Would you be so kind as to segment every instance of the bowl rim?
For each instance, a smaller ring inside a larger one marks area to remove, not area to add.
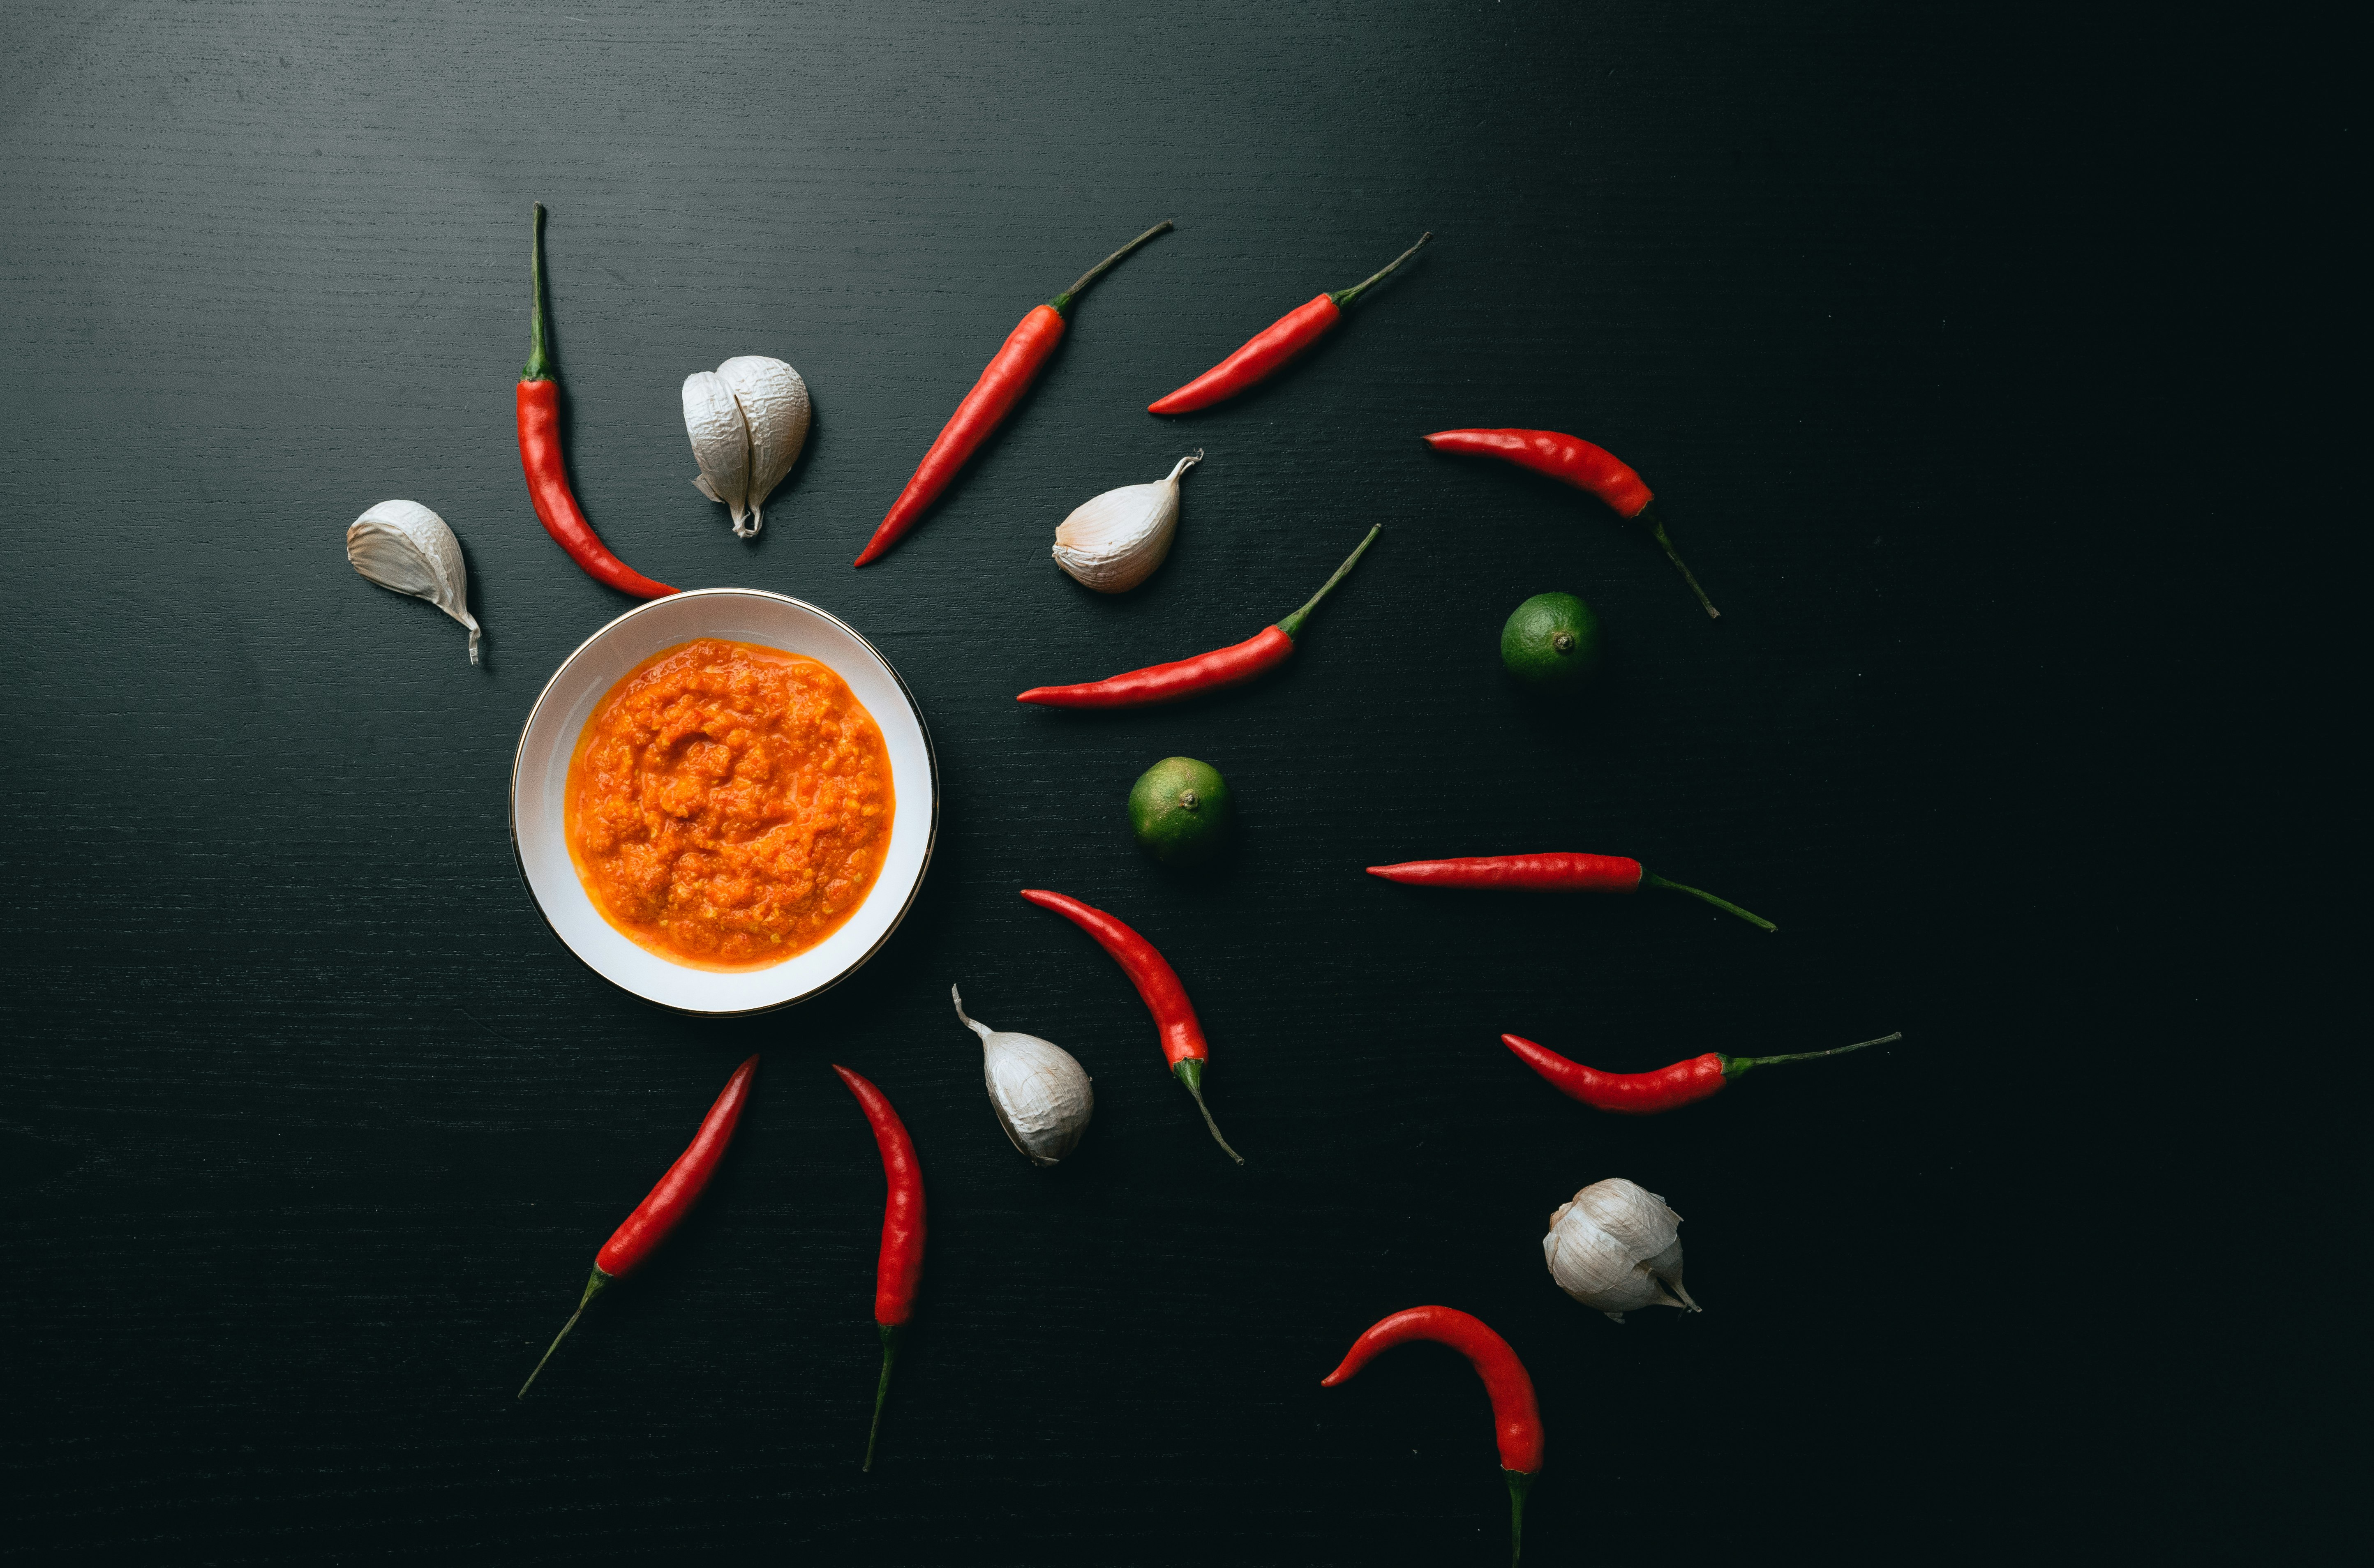
[[[570,956],[606,984],[647,1005],[681,1015],[710,1018],[754,1017],[793,1006],[825,993],[861,970],[894,936],[920,896],[936,846],[941,807],[941,777],[935,745],[920,703],[903,675],[877,647],[843,619],[805,600],[771,591],[729,586],[688,590],[637,604],[599,627],[559,662],[531,707],[515,743],[508,803],[508,830],[514,868],[534,908],[552,938]],[[921,861],[905,899],[876,942],[829,978],[793,996],[756,1007],[711,1010],[681,1006],[647,996],[604,973],[562,936],[530,879],[520,842],[520,793],[527,739],[566,673],[598,643],[638,615],[667,604],[698,598],[729,596],[772,600],[829,621],[871,653],[893,680],[921,733],[929,777],[930,817]]]

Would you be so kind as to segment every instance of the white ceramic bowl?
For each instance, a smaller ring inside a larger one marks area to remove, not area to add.
[[[563,661],[535,705],[523,731],[511,777],[511,838],[522,876],[546,921],[567,947],[600,976],[640,998],[688,1014],[724,1016],[763,1012],[816,996],[859,968],[887,942],[918,895],[934,844],[939,806],[936,760],[920,709],[901,677],[866,639],[836,617],[803,601],[762,591],[721,588],[688,591],[642,604],[603,627]],[[714,972],[674,964],[631,941],[605,920],[582,887],[564,839],[564,790],[575,743],[597,702],[636,666],[665,649],[703,638],[744,641],[814,659],[836,672],[874,717],[887,743],[896,800],[890,846],[875,886],[858,909],[824,942],[780,964],[758,969]]]

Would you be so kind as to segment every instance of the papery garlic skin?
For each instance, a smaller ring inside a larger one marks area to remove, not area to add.
[[[738,536],[748,515],[751,444],[746,420],[730,384],[715,371],[698,371],[687,377],[682,389],[682,404],[688,431],[700,473],[691,483],[707,497],[728,507]]]
[[[1078,506],[1057,529],[1052,554],[1059,567],[1085,585],[1099,592],[1119,593],[1141,584],[1165,559],[1174,538],[1181,508],[1181,474],[1205,456],[1201,451],[1181,459],[1163,480],[1109,490]]]
[[[469,630],[469,661],[478,664],[481,628],[467,609],[466,569],[458,542],[449,526],[433,511],[415,501],[399,499],[382,502],[364,512],[347,531],[347,550],[351,566],[366,579],[393,591],[429,601]]]
[[[1683,1251],[1678,1236],[1679,1217],[1660,1197],[1624,1178],[1608,1178],[1583,1188],[1553,1213],[1543,1244],[1545,1260],[1556,1282],[1570,1295],[1620,1323],[1626,1311],[1664,1305],[1691,1312],[1700,1311],[1683,1285]]]
[[[716,373],[730,389],[744,415],[750,445],[747,498],[750,519],[746,532],[736,519],[735,533],[744,539],[755,536],[763,526],[762,503],[795,463],[808,434],[813,414],[804,380],[787,363],[767,357],[743,355],[722,363]]]
[[[957,986],[950,989],[958,1018],[983,1041],[985,1082],[999,1122],[1015,1146],[1037,1166],[1053,1166],[1077,1145],[1087,1126],[1094,1107],[1091,1080],[1076,1059],[1050,1041],[1023,1034],[995,1031],[966,1015]]]

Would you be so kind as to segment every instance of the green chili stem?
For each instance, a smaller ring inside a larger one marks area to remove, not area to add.
[[[546,291],[544,276],[543,236],[546,210],[540,202],[534,205],[532,223],[532,277],[533,298],[531,331],[532,334],[531,352],[520,378],[523,381],[556,380],[549,354],[546,319]]]
[[[1347,289],[1332,293],[1330,297],[1339,310],[1354,302],[1360,294],[1393,273],[1432,239],[1431,232],[1428,231],[1412,246],[1386,266],[1360,283]]]
[[[596,1267],[592,1274],[578,1306],[537,1363],[528,1379],[522,1387],[516,1398],[522,1399],[560,1343],[573,1328],[586,1306],[610,1281],[610,1278]]]
[[[1160,234],[1175,228],[1172,220],[1166,219],[1148,229],[1091,268],[1071,286],[1048,302],[1050,307],[1061,314],[1067,310],[1075,298],[1131,253]]]
[[[1705,591],[1674,548],[1661,519],[1649,508],[1644,508],[1634,520],[1645,523],[1650,529],[1653,539],[1659,544],[1697,597],[1710,618],[1720,618],[1720,612],[1711,603]]]
[[[1503,1469],[1510,1497],[1511,1515],[1511,1552],[1510,1561],[1512,1568],[1516,1568],[1522,1550],[1523,1508],[1530,1487],[1536,1479],[1536,1475]]]
[[[1315,594],[1300,608],[1276,624],[1290,638],[1298,637],[1307,618],[1335,586],[1349,573],[1381,530],[1381,525],[1374,525],[1361,543]]]
[[[1778,931],[1774,924],[1728,901],[1699,889],[1663,878],[1653,873],[1643,872],[1643,883],[1682,892],[1734,915],[1768,931]]]
[[[899,1338],[899,1327],[892,1325],[877,1325],[883,1351],[883,1358],[872,1422],[869,1428],[867,1445],[862,1470],[870,1472],[882,1413],[889,1386]]]
[[[1174,1071],[1175,1074],[1194,1099],[1216,1142],[1241,1167],[1246,1162],[1227,1141],[1218,1129],[1205,1102],[1202,1090],[1203,1062],[1193,1058],[1179,1062]]]
[[[1888,1036],[1847,1046],[1824,1050],[1756,1058],[1722,1056],[1722,1072],[1726,1079],[1738,1077],[1756,1067],[1835,1056],[1878,1045],[1890,1043],[1902,1039],[1902,1033],[1898,1031]]]

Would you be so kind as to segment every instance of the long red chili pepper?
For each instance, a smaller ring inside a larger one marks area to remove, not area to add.
[[[1233,397],[1268,378],[1333,329],[1342,318],[1342,308],[1352,304],[1362,293],[1393,273],[1432,239],[1429,231],[1402,255],[1361,283],[1346,289],[1320,295],[1277,320],[1209,370],[1150,405],[1149,412],[1158,415],[1184,414],[1204,408]]]
[[[1581,1064],[1513,1034],[1503,1034],[1502,1042],[1539,1075],[1568,1096],[1604,1111],[1639,1115],[1661,1113],[1708,1098],[1753,1068],[1838,1055],[1902,1039],[1901,1031],[1882,1037],[1827,1050],[1754,1058],[1709,1053],[1649,1072],[1610,1073]]]
[[[1017,696],[1021,703],[1073,708],[1122,708],[1166,703],[1248,682],[1289,658],[1308,617],[1326,596],[1349,573],[1381,529],[1377,524],[1311,599],[1297,611],[1249,639],[1186,660],[1143,668],[1084,685],[1034,687]]]
[[[543,266],[544,206],[534,205],[532,230],[532,348],[516,390],[516,415],[522,461],[533,505],[546,532],[585,571],[608,586],[648,600],[673,594],[677,591],[633,570],[607,548],[584,516],[568,482],[559,426],[559,391],[546,341]]]
[[[1161,954],[1136,930],[1110,914],[1067,895],[1045,890],[1025,889],[1020,894],[1026,900],[1064,916],[1095,939],[1126,973],[1157,1023],[1160,1046],[1173,1073],[1193,1096],[1215,1141],[1240,1167],[1245,1162],[1221,1135],[1203,1094],[1203,1072],[1210,1049],[1193,1006],[1177,974]]]
[[[1702,890],[1646,872],[1639,861],[1628,858],[1569,852],[1540,853],[1416,861],[1365,868],[1371,874],[1403,883],[1458,888],[1570,892],[1633,893],[1644,884],[1683,892],[1769,931],[1778,930],[1772,923],[1735,905]]]
[[[712,1105],[689,1145],[646,1197],[601,1247],[580,1304],[518,1393],[521,1399],[595,1295],[639,1267],[694,1207],[729,1146],[745,1107],[759,1058],[754,1055],[738,1067]]]
[[[1380,1352],[1414,1340],[1432,1340],[1463,1352],[1484,1382],[1493,1408],[1498,1450],[1511,1502],[1511,1568],[1521,1555],[1523,1508],[1528,1492],[1544,1462],[1545,1436],[1532,1381],[1515,1352],[1502,1338],[1474,1316],[1446,1306],[1428,1305],[1404,1309],[1378,1321],[1357,1340],[1340,1365],[1322,1381],[1322,1387],[1334,1387],[1351,1378]]]
[[[1127,255],[1175,225],[1166,218],[1107,257],[1059,295],[1030,310],[1011,333],[946,423],[853,565],[863,568],[887,552],[921,519],[974,452],[1009,414],[1064,335],[1067,311],[1075,298]]]
[[[876,1318],[884,1356],[863,1470],[869,1470],[902,1327],[910,1319],[922,1272],[926,1232],[924,1189],[913,1143],[894,1106],[871,1082],[837,1063],[832,1068],[860,1104],[876,1137],[886,1180],[887,1193],[877,1268]]]
[[[1693,574],[1676,553],[1662,521],[1651,509],[1653,495],[1635,471],[1601,447],[1564,433],[1520,428],[1445,430],[1423,438],[1435,451],[1498,458],[1561,481],[1598,497],[1622,517],[1644,522],[1712,619],[1720,615]]]

